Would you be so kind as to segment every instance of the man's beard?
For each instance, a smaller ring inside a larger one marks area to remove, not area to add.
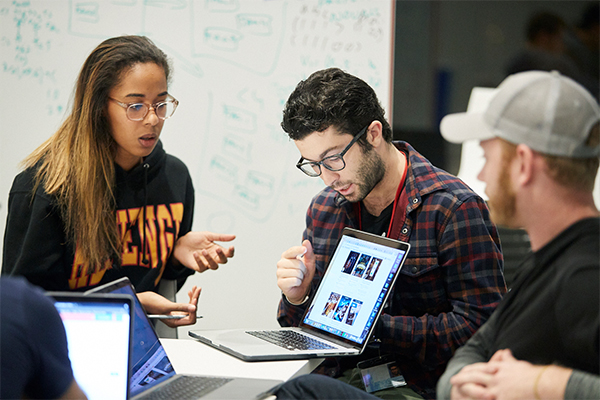
[[[500,176],[498,178],[497,193],[489,196],[488,204],[492,221],[498,225],[502,225],[508,227],[513,227],[516,223],[515,219],[516,209],[516,195],[512,187],[509,175],[509,165],[507,161],[501,168]]]
[[[384,177],[386,170],[385,164],[377,152],[371,147],[367,149],[362,149],[363,156],[362,158],[362,162],[357,172],[357,176],[356,181],[353,182],[358,189],[349,198],[345,198],[351,202],[358,202],[363,200]],[[337,186],[347,186],[345,184]]]

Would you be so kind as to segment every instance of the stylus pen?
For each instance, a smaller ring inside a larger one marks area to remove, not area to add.
[[[306,247],[303,252],[300,254],[296,256],[296,260],[297,259],[301,261],[303,260],[304,256],[307,251]]]
[[[180,319],[184,318],[188,316],[187,314],[163,315],[165,314],[151,314],[146,316],[151,319]],[[197,314],[196,318],[199,319],[204,317],[202,316]]]

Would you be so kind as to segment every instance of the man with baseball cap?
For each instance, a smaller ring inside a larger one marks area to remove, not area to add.
[[[509,76],[499,85],[483,112],[450,114],[442,120],[440,130],[445,139],[457,143],[477,138],[484,152],[485,164],[477,179],[485,182],[492,219],[495,223],[514,228],[521,227],[527,231],[533,252],[523,261],[512,287],[491,317],[464,346],[458,349],[438,383],[438,398],[467,399],[537,399],[548,398],[583,399],[600,398],[599,359],[600,311],[599,307],[600,217],[592,193],[599,164],[600,146],[600,110],[597,102],[581,85],[557,72],[528,71]]]

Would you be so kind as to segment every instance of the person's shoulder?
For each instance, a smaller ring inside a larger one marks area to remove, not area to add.
[[[23,334],[30,334],[36,330],[38,326],[42,326],[46,329],[58,330],[58,335],[64,335],[64,330],[62,330],[62,321],[54,305],[54,301],[51,297],[47,296],[43,289],[31,283],[22,277],[2,276],[0,279],[0,305],[3,323],[10,323],[20,326]]]
[[[43,310],[42,315],[50,310],[54,310],[53,302],[46,296],[41,288],[30,283],[24,277],[16,276],[2,276],[0,279],[0,295],[3,309],[10,304],[14,307],[19,307],[25,310],[31,310],[31,307],[39,310]]]
[[[566,243],[587,242],[595,243],[591,248],[597,250],[600,246],[600,240],[598,240],[600,236],[600,217],[592,217],[588,218],[582,219],[574,223],[560,233],[554,240],[560,240]]]
[[[37,172],[37,168],[33,167],[30,167],[24,170],[23,170],[15,176],[11,189],[11,193],[22,192],[31,192],[34,186]]]
[[[347,214],[351,211],[352,204],[334,190],[328,187],[325,187],[313,197],[308,208],[308,213],[314,218],[323,221],[330,221],[337,218],[338,215],[343,214]]]
[[[462,201],[470,201],[477,200],[478,202],[483,200],[474,190],[469,187],[466,183],[456,176],[444,170],[437,168],[437,175],[444,184],[447,191],[458,198]]]
[[[600,218],[588,218],[577,222],[566,229],[557,236],[542,249],[546,259],[554,260],[553,265],[555,265],[557,276],[559,280],[563,281],[575,274],[584,271],[593,272],[597,276],[600,269]]]
[[[188,169],[186,164],[180,159],[172,154],[166,153],[166,157],[165,162],[167,168],[178,171],[188,173]]]
[[[21,383],[15,385],[12,390],[25,391],[26,397],[37,398],[57,398],[66,391],[73,380],[71,365],[68,356],[67,338],[61,317],[54,305],[52,298],[47,296],[41,288],[33,285],[21,277],[3,276],[0,280],[0,309],[2,324],[2,350],[3,354],[13,353],[7,357],[15,364],[19,374],[24,373],[24,368],[35,371],[35,375],[21,376]],[[2,373],[4,378],[5,369],[3,364]]]
[[[565,251],[573,253],[572,257],[588,257],[596,268],[600,267],[600,218],[595,217],[581,220],[575,223],[568,228],[560,235],[567,244]]]
[[[23,293],[32,294],[38,296],[38,295],[46,298],[43,289],[30,283],[27,279],[21,276],[0,276],[0,289],[1,287],[0,295],[4,297],[5,296],[12,293]]]
[[[333,207],[338,206],[346,200],[334,190],[329,187],[325,187],[315,195],[312,199],[310,204],[311,208],[318,207]]]
[[[434,165],[426,158],[409,145],[405,144],[410,158],[410,167],[412,171],[415,186],[421,195],[425,194],[448,199],[452,201],[457,201],[461,203],[470,201],[483,202],[483,199],[458,177]]]
[[[16,297],[23,293],[28,292],[35,291],[35,287],[28,282],[24,277],[16,276],[0,276],[0,295],[3,300]]]
[[[45,190],[45,186],[43,180],[37,181],[36,175],[38,170],[34,166],[21,171],[14,179],[9,194],[10,198],[17,204],[30,204],[34,189],[35,188],[35,200],[44,202],[49,206],[55,206],[56,202],[56,197],[47,193]]]
[[[591,218],[587,218],[577,222],[573,226],[579,229],[586,234],[595,235],[597,238],[600,234],[600,217],[593,217]]]

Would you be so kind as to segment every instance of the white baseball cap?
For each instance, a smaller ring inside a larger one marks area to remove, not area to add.
[[[461,143],[470,139],[486,140],[495,137],[499,137],[515,144],[525,144],[534,150],[544,154],[577,158],[591,158],[600,156],[600,146],[589,147],[586,143],[591,128],[600,121],[600,109],[597,102],[585,88],[573,80],[555,71],[527,71],[508,76],[488,98],[489,103],[485,105],[477,104],[472,111],[447,115],[441,120],[440,128],[442,136],[450,142]]]

